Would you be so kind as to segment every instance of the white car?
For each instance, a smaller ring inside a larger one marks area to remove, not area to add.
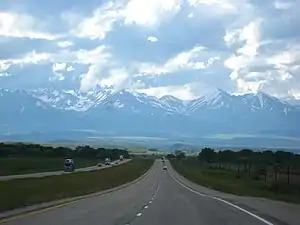
[[[167,166],[165,164],[163,167],[163,170],[167,170]]]

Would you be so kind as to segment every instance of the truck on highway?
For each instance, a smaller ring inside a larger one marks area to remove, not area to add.
[[[122,155],[120,155],[119,160],[122,161],[124,160],[124,156]]]
[[[75,171],[75,165],[74,160],[70,158],[66,158],[64,162],[64,171],[67,172],[71,172]]]
[[[111,161],[110,158],[105,158],[105,165],[110,165]]]

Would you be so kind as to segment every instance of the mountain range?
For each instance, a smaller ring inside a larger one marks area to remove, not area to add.
[[[0,89],[0,132],[2,139],[20,139],[20,135],[30,134],[34,133],[35,137],[42,133],[53,134],[48,138],[75,139],[81,137],[83,133],[74,135],[74,131],[86,131],[85,136],[144,136],[167,137],[191,137],[195,138],[220,134],[272,135],[277,136],[300,137],[300,128],[297,122],[300,121],[300,111],[299,106],[291,104],[262,92],[240,95],[233,95],[219,89],[212,93],[193,100],[184,101],[170,95],[158,98],[141,93],[133,92],[127,90],[115,91],[98,87],[91,91],[84,93],[77,90],[61,90],[47,89],[25,90]]]

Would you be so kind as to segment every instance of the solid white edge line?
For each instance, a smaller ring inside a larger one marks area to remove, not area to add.
[[[263,222],[269,225],[274,225],[274,224],[260,217],[253,213],[251,213],[251,212],[244,209],[236,205],[225,200],[221,199],[217,197],[211,197],[213,198],[224,203],[229,205],[237,209],[254,217],[262,222]]]
[[[192,189],[187,186],[181,182],[170,172],[169,174],[172,176],[175,181],[185,188],[192,192],[201,196],[209,197],[211,198],[219,201],[229,205],[251,216],[255,218],[268,225],[276,225],[272,223],[250,212],[234,204],[220,198],[203,194]]]

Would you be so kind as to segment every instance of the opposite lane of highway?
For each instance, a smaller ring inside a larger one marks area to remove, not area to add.
[[[114,192],[90,198],[59,208],[41,213],[37,212],[21,218],[11,220],[5,224],[16,225],[20,224],[25,225],[48,225],[53,224],[58,225],[62,224],[83,225],[105,224],[114,225],[128,224],[139,225],[181,225],[186,224],[190,225],[197,224],[217,225],[221,224],[260,225],[267,224],[260,220],[242,211],[207,196],[202,196],[191,191],[181,185],[166,171],[162,170],[163,165],[160,161],[156,161],[149,174],[141,180],[127,187]]]
[[[62,171],[39,172],[37,173],[22,174],[14,175],[3,176],[0,176],[0,181],[3,181],[16,179],[33,178],[37,178],[49,176],[61,175],[65,174],[69,174],[70,172],[64,172],[66,171],[61,170]],[[80,168],[77,169],[73,172],[71,172],[72,173],[81,172],[85,172],[94,170],[98,170],[110,167],[113,165],[102,165],[101,167],[95,166]],[[117,165],[120,164],[127,162],[131,160],[126,159],[123,161],[119,161]],[[115,161],[111,162],[114,163]]]

